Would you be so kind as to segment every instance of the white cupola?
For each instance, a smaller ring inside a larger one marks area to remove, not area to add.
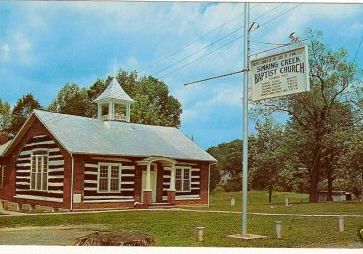
[[[131,103],[134,101],[122,88],[115,77],[113,77],[112,81],[101,95],[93,101],[98,104],[98,119],[106,121],[121,121],[130,122],[130,111]]]

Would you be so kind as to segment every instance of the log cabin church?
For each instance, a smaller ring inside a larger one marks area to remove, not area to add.
[[[130,122],[130,111],[133,100],[127,95],[114,77],[106,89],[95,101],[98,106],[98,119],[34,110],[14,139],[0,145],[0,201],[16,203],[20,207],[26,206],[32,209],[37,205],[70,210],[160,206],[189,205],[209,205],[209,185],[210,165],[216,163],[215,159],[182,133],[177,128],[136,124]]]

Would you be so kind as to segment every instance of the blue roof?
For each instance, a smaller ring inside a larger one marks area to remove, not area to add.
[[[72,153],[79,154],[94,154],[144,157],[157,156],[177,159],[194,160],[216,162],[216,159],[209,154],[182,133],[178,128],[171,127],[156,126],[114,121],[103,121],[91,118],[34,110],[34,113],[45,126],[63,146],[67,150]]]

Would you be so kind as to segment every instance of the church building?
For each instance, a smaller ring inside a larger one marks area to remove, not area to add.
[[[75,210],[90,209],[144,208],[156,206],[179,206],[186,205],[209,206],[209,189],[210,165],[215,164],[216,160],[176,128],[130,123],[130,115],[133,99],[128,96],[114,77],[106,89],[95,101],[98,106],[98,119],[34,110],[14,139],[0,146],[0,204],[15,203],[20,210],[26,208],[33,209],[37,206],[45,206],[57,209]]]

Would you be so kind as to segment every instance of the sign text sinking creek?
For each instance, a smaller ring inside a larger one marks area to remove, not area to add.
[[[270,98],[293,94],[310,90],[309,75],[309,70],[307,54],[307,50],[304,46],[299,48],[294,49],[274,55],[252,60],[250,65],[251,67],[252,100],[255,101]]]

